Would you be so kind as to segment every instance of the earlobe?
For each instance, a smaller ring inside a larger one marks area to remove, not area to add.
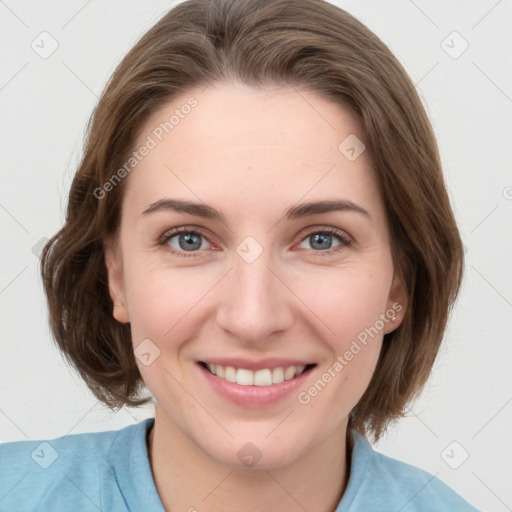
[[[406,313],[408,305],[407,291],[402,279],[396,271],[395,273],[388,298],[386,316],[389,320],[384,327],[384,334],[387,334],[397,329],[402,323]]]
[[[113,317],[118,321],[122,323],[129,323],[129,317],[128,310],[126,306],[126,298],[125,293],[121,258],[117,249],[114,243],[111,239],[106,239],[103,245],[104,249],[105,265],[107,270],[109,294],[113,303]]]

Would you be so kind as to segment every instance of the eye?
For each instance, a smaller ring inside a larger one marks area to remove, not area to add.
[[[159,242],[169,253],[182,257],[188,257],[197,256],[197,253],[208,248],[208,246],[215,247],[201,231],[185,227],[181,227],[169,231],[164,234]],[[351,238],[344,232],[333,228],[328,228],[320,230],[312,231],[302,239],[301,244],[307,241],[309,242],[313,251],[319,255],[329,255],[350,246],[351,242]],[[338,242],[333,248],[333,239]]]
[[[339,251],[351,245],[351,238],[345,233],[336,229],[328,228],[330,229],[325,229],[308,233],[301,243],[309,242],[313,250],[321,255],[328,255]],[[339,243],[332,248],[333,241],[333,238]]]
[[[185,228],[178,228],[164,234],[162,239],[158,244],[165,246],[167,250],[173,254],[185,257],[194,256],[194,253],[202,249],[206,249],[209,243],[208,241],[205,246],[206,237],[201,232],[183,227]]]

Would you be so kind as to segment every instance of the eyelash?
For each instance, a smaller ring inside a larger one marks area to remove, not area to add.
[[[332,228],[326,228],[319,230],[313,230],[307,233],[301,240],[302,242],[312,235],[317,234],[327,234],[335,236],[340,243],[337,247],[321,251],[313,251],[320,256],[328,256],[350,246],[352,241],[347,234],[339,230]],[[209,241],[207,236],[199,230],[182,227],[166,232],[157,243],[162,246],[166,246],[169,240],[180,234],[192,234],[201,236]],[[188,253],[184,251],[178,251],[168,246],[164,249],[170,253],[182,257],[197,257],[196,255],[198,251],[192,251]]]

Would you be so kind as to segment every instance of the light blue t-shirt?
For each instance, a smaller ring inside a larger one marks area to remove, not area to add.
[[[165,512],[153,479],[147,451],[147,436],[154,422],[153,417],[139,423],[114,431],[70,435],[47,441],[19,441],[0,444],[0,512],[100,512]],[[354,445],[348,485],[336,512],[478,512],[445,484],[425,471],[375,452],[364,437],[354,432]]]

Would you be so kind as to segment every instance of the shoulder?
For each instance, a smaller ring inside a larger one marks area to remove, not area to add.
[[[51,510],[59,510],[59,503],[67,507],[71,505],[79,506],[81,510],[98,510],[98,506],[104,501],[102,490],[116,480],[115,475],[116,467],[121,461],[114,459],[129,456],[129,447],[133,446],[133,439],[141,436],[152,419],[114,431],[69,435],[49,440],[34,440],[10,442],[0,444],[0,512],[10,510],[45,510],[44,505],[52,505]]]
[[[350,475],[346,491],[338,510],[340,512],[348,511],[388,509],[392,506],[403,512],[451,512],[455,509],[459,512],[479,512],[437,477],[419,468],[387,456],[374,450],[365,438],[352,430],[353,440],[353,448]]]

